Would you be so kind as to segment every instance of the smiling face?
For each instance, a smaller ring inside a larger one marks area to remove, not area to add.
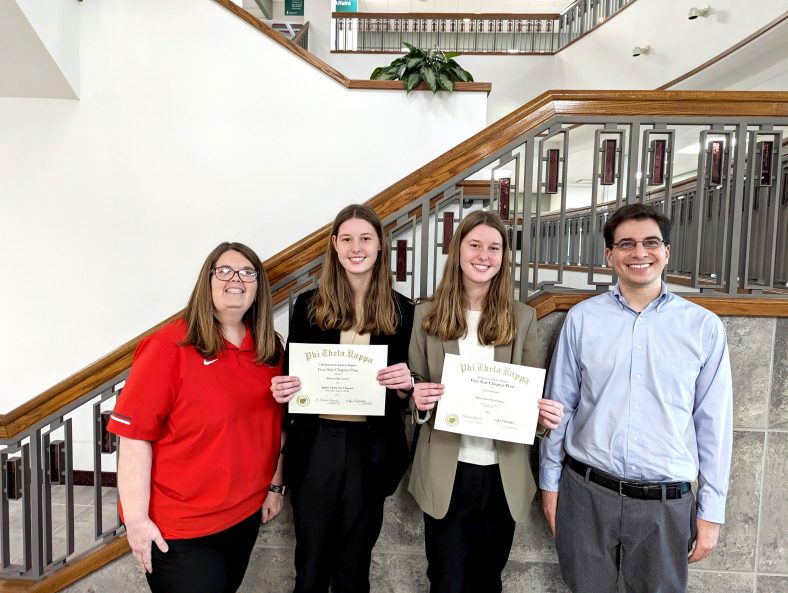
[[[605,252],[608,265],[612,267],[618,276],[622,291],[633,290],[659,290],[661,286],[661,274],[669,259],[670,251],[670,246],[661,245],[659,248],[650,250],[643,247],[642,240],[649,238],[663,239],[659,226],[656,221],[650,218],[626,220],[617,226],[613,238],[613,242],[617,243],[623,239],[629,239],[637,242],[634,250],[625,251],[616,247],[606,248]]]
[[[373,226],[365,220],[358,218],[352,218],[342,223],[337,230],[337,234],[332,236],[332,243],[336,251],[339,263],[344,269],[347,275],[352,275],[370,280],[381,248],[381,243]]]
[[[503,253],[503,238],[497,229],[483,224],[479,224],[467,233],[460,244],[460,266],[466,288],[476,285],[488,289],[492,280],[500,270]]]
[[[224,281],[218,280],[213,273],[211,279],[211,288],[212,298],[215,314],[220,315],[227,313],[236,312],[241,318],[254,301],[258,285],[258,280],[248,283],[242,282],[237,273],[230,280]],[[226,266],[238,271],[245,269],[255,271],[254,265],[244,256],[235,250],[227,250],[217,260],[214,268]]]

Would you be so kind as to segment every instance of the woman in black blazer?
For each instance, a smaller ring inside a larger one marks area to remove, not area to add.
[[[392,289],[388,248],[379,219],[372,209],[359,205],[351,205],[342,210],[334,221],[318,288],[301,294],[296,301],[290,323],[283,375],[272,380],[272,393],[279,403],[291,401],[300,389],[300,379],[288,375],[289,344],[295,343],[388,345],[388,366],[377,373],[378,382],[386,388],[385,416],[288,415],[285,422],[284,469],[286,482],[290,489],[296,540],[296,581],[294,593],[326,593],[330,586],[333,593],[368,592],[371,553],[381,529],[385,497],[394,493],[408,465],[409,454],[401,415],[413,386],[407,360],[413,313],[413,304]]]

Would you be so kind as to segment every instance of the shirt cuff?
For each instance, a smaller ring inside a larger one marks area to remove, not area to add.
[[[697,509],[697,517],[710,522],[721,524],[725,523],[725,497],[705,496],[702,492],[698,492],[696,507]]]
[[[539,488],[545,491],[558,492],[559,490],[559,485],[562,472],[562,468],[544,468],[540,469],[540,473]]]

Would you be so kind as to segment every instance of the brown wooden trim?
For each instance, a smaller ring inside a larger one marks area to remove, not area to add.
[[[134,350],[140,340],[181,315],[181,311],[119,347],[105,356],[9,412],[0,416],[0,438],[10,438],[50,415],[90,391],[97,388],[130,367]]]
[[[788,18],[788,10],[780,16],[776,18],[747,37],[699,66],[672,80],[660,86],[657,90],[666,90],[706,69],[732,54],[767,32]]]
[[[334,68],[258,19],[230,0],[213,0],[277,43],[289,51],[296,54],[302,59],[348,89],[353,89],[397,91],[405,91],[404,81],[383,81],[351,80]],[[465,92],[484,92],[489,94],[491,90],[491,83],[457,83],[454,91]],[[430,90],[425,86],[419,85],[415,90]]]
[[[16,579],[0,579],[0,593],[51,593],[65,588],[122,556],[130,551],[125,534],[106,542],[95,550],[85,554],[71,561],[45,578],[35,581]]]
[[[771,317],[788,318],[788,299],[762,299],[751,297],[729,297],[682,295],[688,300],[720,316],[755,317]],[[566,312],[574,305],[597,294],[596,292],[571,293],[565,292],[545,291],[532,300],[528,304],[536,309],[538,320],[554,312]]]
[[[382,191],[365,203],[384,218],[444,185],[490,154],[496,152],[523,134],[557,116],[658,116],[662,115],[697,116],[713,114],[717,117],[788,117],[788,92],[644,91],[550,91],[541,95]],[[130,367],[133,351],[140,339],[180,314],[179,313],[15,409],[0,417],[0,438],[10,438]],[[273,285],[296,270],[306,266],[324,253],[329,236],[327,224],[263,262],[269,280]]]
[[[574,44],[588,35],[599,27],[603,25],[611,20],[628,8],[637,0],[633,0],[633,1],[614,13],[603,22],[598,24],[587,31],[578,37],[568,43],[562,47],[558,48],[555,53],[556,54],[564,50]]]
[[[358,12],[354,13],[344,12],[332,12],[331,18],[385,19],[410,19],[414,20],[425,19],[461,20],[556,20],[562,16],[558,13],[443,13],[438,12],[434,13],[423,13],[419,12],[403,13],[396,13]]]
[[[270,27],[230,0],[213,0],[217,3],[289,51],[296,54],[305,61],[325,74],[337,82],[347,87],[350,80],[336,69],[329,65]]]
[[[295,44],[298,45],[301,39],[307,32],[309,28],[310,23],[307,21],[297,33],[291,41]]]
[[[405,91],[405,82],[396,80],[350,80],[347,88],[354,89],[379,90],[392,90]],[[457,82],[455,85],[455,92],[483,92],[489,94],[492,87],[491,83],[467,82]],[[430,91],[430,89],[425,83],[421,83],[412,90],[421,91]]]

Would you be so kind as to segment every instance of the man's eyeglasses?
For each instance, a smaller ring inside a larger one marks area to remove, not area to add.
[[[230,281],[237,274],[240,280],[245,283],[252,283],[258,278],[258,271],[251,269],[247,269],[235,270],[228,266],[221,266],[210,270],[217,280],[224,281]]]
[[[629,239],[623,239],[610,245],[623,251],[631,251],[635,249],[638,243],[641,243],[646,250],[655,250],[667,244],[664,240],[654,237],[650,237],[640,241],[636,241]]]

